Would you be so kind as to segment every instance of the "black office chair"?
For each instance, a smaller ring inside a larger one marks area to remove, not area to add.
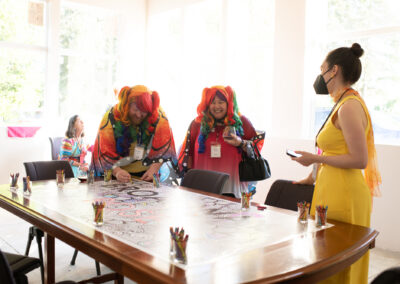
[[[379,274],[371,283],[372,284],[400,284],[400,267],[395,267],[387,269]]]
[[[28,280],[26,274],[40,266],[40,259],[34,258],[3,252],[0,249],[0,279],[2,284],[28,284]],[[57,284],[74,284],[77,282],[69,281],[64,281],[60,282],[57,282]],[[44,281],[42,277],[42,284]]]
[[[58,160],[58,157],[59,155],[63,137],[49,137],[50,142],[51,146],[51,154],[52,160]]]
[[[0,249],[0,277],[4,283],[9,284],[9,283],[14,284],[16,284],[15,283],[11,269],[7,260],[6,257]],[[40,264],[39,265],[40,267]]]
[[[184,176],[181,182],[181,186],[201,190],[207,192],[218,194],[222,194],[222,189],[229,178],[229,174],[213,171],[194,169],[190,169]]]
[[[39,267],[41,264],[39,259],[10,253],[2,252],[0,249],[0,275],[1,283],[7,283],[28,284],[28,279],[26,274]],[[42,277],[42,283],[45,281]]]
[[[73,178],[74,174],[70,165],[68,161],[62,160],[55,160],[53,161],[47,161],[25,162],[24,165],[27,176],[30,176],[30,180],[32,181],[47,180],[56,178],[56,170],[63,169],[65,174],[65,178]],[[33,238],[37,238],[36,239],[38,246],[38,251],[41,262],[41,272],[44,276],[43,256],[42,249],[42,239],[44,236],[44,232],[35,226],[31,226],[29,230],[28,240],[25,253],[26,257],[28,255]],[[101,275],[100,267],[99,262],[95,261],[96,265],[96,271],[97,275]],[[74,265],[78,250],[75,250],[71,264]]]
[[[305,201],[311,203],[313,195],[314,189],[314,185],[305,185],[293,184],[292,181],[286,180],[276,180],[271,186],[265,201],[264,204],[281,208],[297,211],[297,202]]]
[[[48,180],[56,178],[56,170],[63,169],[65,174],[65,178],[73,178],[74,174],[70,165],[68,161],[62,160],[57,160],[53,161],[47,161],[25,162],[24,164],[26,175],[29,176],[31,181]]]

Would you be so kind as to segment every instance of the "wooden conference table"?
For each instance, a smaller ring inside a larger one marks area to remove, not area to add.
[[[0,206],[10,212],[45,231],[45,283],[55,283],[55,252],[54,237],[66,243],[101,262],[116,272],[140,283],[270,283],[281,282],[312,283],[325,278],[343,269],[353,263],[373,247],[378,232],[373,229],[329,220],[328,210],[328,225],[322,229],[315,226],[314,220],[310,219],[307,224],[298,224],[296,212],[270,207],[263,211],[258,211],[256,206],[245,212],[241,211],[240,204],[233,199],[179,187],[169,187],[153,188],[153,184],[135,181],[131,184],[122,184],[115,181],[108,185],[98,180],[93,186],[71,179],[65,184],[63,189],[58,189],[55,181],[33,182],[31,196],[24,196],[21,189],[16,192],[11,192],[8,185],[0,186]],[[187,250],[187,265],[177,263],[169,257],[170,240],[169,227],[183,227],[189,236]],[[100,228],[93,225],[93,209],[91,204],[95,201],[105,201],[104,224]]]

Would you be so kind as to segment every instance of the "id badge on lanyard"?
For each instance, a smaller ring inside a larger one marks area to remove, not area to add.
[[[137,136],[137,145],[135,146],[134,153],[134,157],[132,157],[136,160],[142,160],[144,156],[145,151],[145,147],[142,143],[142,135],[141,131],[138,131]]]
[[[211,158],[221,158],[221,144],[216,141],[215,142],[211,142],[211,149],[210,154]]]
[[[134,150],[134,154],[133,158],[136,160],[142,160],[144,155],[145,149],[143,145],[136,145]]]

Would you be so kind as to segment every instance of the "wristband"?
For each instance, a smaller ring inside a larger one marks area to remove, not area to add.
[[[241,148],[242,148],[245,143],[243,139],[242,139],[239,145],[239,146],[236,147]]]

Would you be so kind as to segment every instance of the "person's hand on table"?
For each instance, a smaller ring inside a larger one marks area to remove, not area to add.
[[[142,180],[147,181],[152,181],[153,179],[153,174],[157,174],[162,164],[163,163],[153,163],[146,172],[145,172],[141,178]]]
[[[115,167],[117,168],[113,169],[113,174],[116,178],[118,181],[126,183],[131,181],[131,175],[126,170],[119,168],[121,167]]]

